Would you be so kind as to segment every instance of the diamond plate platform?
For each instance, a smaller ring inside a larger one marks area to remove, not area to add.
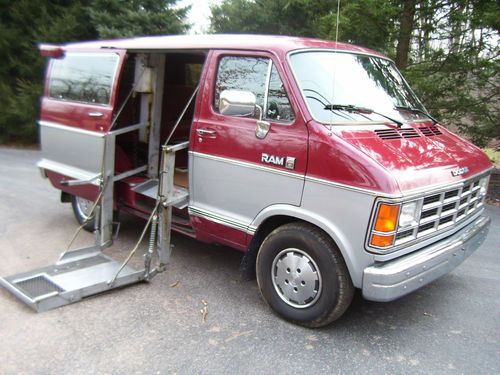
[[[79,301],[83,298],[144,280],[144,269],[136,270],[128,266],[124,267],[113,284],[109,283],[115,276],[122,264],[102,253],[98,247],[92,247],[77,250],[67,253],[56,264],[27,272],[14,275],[0,279],[0,284],[16,297],[38,312],[45,311]]]

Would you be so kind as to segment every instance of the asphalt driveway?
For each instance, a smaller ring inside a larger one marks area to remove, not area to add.
[[[255,281],[240,282],[238,271],[241,255],[227,248],[205,245],[181,236],[173,236],[175,248],[167,272],[159,275],[149,284],[143,283],[40,314],[35,313],[0,288],[0,374],[38,373],[76,374],[81,373],[182,373],[255,373],[259,374],[316,373],[440,373],[491,374],[500,372],[500,207],[487,206],[493,221],[489,236],[483,246],[455,271],[410,295],[391,303],[366,302],[358,295],[345,316],[326,329],[312,330],[292,325],[276,317],[260,297]],[[37,151],[0,148],[0,275],[5,276],[54,263],[77,227],[69,206],[59,203],[59,193],[40,177],[34,163],[40,157]],[[109,253],[124,258],[133,245],[143,225],[141,220],[124,216],[119,239]],[[208,315],[205,323],[200,312],[204,306],[203,300],[208,304]],[[84,233],[79,242],[92,243],[92,236]]]

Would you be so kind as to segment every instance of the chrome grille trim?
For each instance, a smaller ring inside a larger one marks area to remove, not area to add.
[[[429,243],[434,237],[441,238],[454,229],[463,227],[483,213],[484,209],[484,201],[486,197],[486,189],[481,189],[480,181],[484,178],[483,185],[487,187],[492,168],[474,175],[465,180],[447,186],[429,187],[426,191],[422,188],[413,191],[405,197],[401,198],[379,197],[374,205],[365,244],[367,251],[383,256],[399,251],[407,254],[407,250],[413,251],[420,248],[419,244]],[[374,228],[379,206],[383,203],[391,205],[396,204],[401,205],[413,202],[417,202],[417,212],[411,225],[400,227],[399,218],[394,231],[388,232],[378,232]],[[394,241],[391,246],[381,247],[371,245],[370,241],[373,234],[385,236],[394,235]]]
[[[462,185],[453,187],[443,191],[425,194],[421,199],[422,203],[419,218],[416,223],[409,227],[399,229],[396,233],[396,237],[395,246],[439,232],[447,228],[463,221],[475,214],[484,205],[485,194],[481,195],[479,193],[480,188],[479,181],[482,176],[480,176],[464,181]]]

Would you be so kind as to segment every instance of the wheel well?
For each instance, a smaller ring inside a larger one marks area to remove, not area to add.
[[[322,229],[306,221],[291,216],[281,215],[277,215],[266,219],[263,223],[261,223],[254,235],[246,253],[241,262],[240,269],[241,276],[243,280],[252,280],[256,278],[256,272],[255,267],[257,254],[262,242],[273,230],[283,225],[294,222],[303,222],[312,225],[318,229],[323,231]]]
[[[260,240],[257,245],[259,245],[273,230],[283,225],[293,222],[298,222],[303,221],[294,217],[282,215],[277,215],[279,216],[274,216],[267,219],[259,226],[254,236],[253,240],[260,237]]]

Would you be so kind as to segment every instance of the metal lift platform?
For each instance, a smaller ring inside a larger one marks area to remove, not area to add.
[[[85,297],[108,291],[112,289],[143,281],[145,273],[143,269],[137,270],[125,265],[113,283],[113,279],[123,264],[102,253],[100,247],[90,247],[69,252],[55,264],[35,270],[0,279],[0,284],[27,305],[36,311],[41,312],[79,301]]]
[[[186,206],[188,199],[188,190],[174,187],[173,180],[176,151],[188,148],[188,142],[162,147],[161,164],[159,178],[142,187],[149,196],[157,199],[157,203],[135,247],[124,262],[118,262],[102,252],[113,243],[113,183],[118,180],[145,170],[145,166],[114,176],[115,135],[137,130],[144,125],[136,125],[87,140],[87,144],[92,143],[98,152],[94,153],[102,156],[101,171],[91,170],[86,172],[88,180],[69,180],[68,184],[75,185],[91,183],[100,185],[101,191],[98,200],[100,207],[95,214],[97,218],[95,236],[96,242],[94,246],[64,252],[55,264],[45,267],[0,279],[0,285],[37,312],[41,312],[79,301],[83,298],[142,281],[148,281],[156,274],[163,271],[169,260],[171,250],[170,241],[172,206],[177,205]],[[144,268],[136,269],[126,265],[138,248],[150,226],[149,246],[144,255]],[[157,259],[155,266],[151,267],[151,259],[156,251]],[[48,165],[57,165],[58,159],[53,162],[49,160]],[[82,175],[82,168],[78,168],[78,176]],[[71,168],[65,167],[66,175]],[[95,165],[101,164],[96,160]],[[96,201],[94,208],[98,207]]]
[[[190,202],[188,189],[174,185],[175,161],[176,152],[188,148],[188,141],[171,145],[168,144],[198,92],[199,86],[195,89],[161,148],[160,154],[160,127],[153,124],[160,124],[161,106],[154,103],[162,103],[163,90],[161,86],[163,79],[158,79],[141,85],[143,74],[136,70],[136,82],[115,116],[109,128],[112,129],[133,92],[141,93],[141,101],[148,104],[153,97],[153,106],[140,115],[144,122],[103,133],[90,131],[82,131],[48,122],[40,122],[40,137],[43,159],[37,164],[41,169],[53,171],[64,177],[59,183],[69,186],[90,184],[99,187],[99,194],[88,217],[95,216],[95,242],[93,246],[69,251],[71,245],[85,223],[76,232],[68,247],[55,264],[45,267],[0,279],[0,284],[16,297],[38,312],[44,311],[79,301],[83,298],[142,281],[148,281],[157,274],[164,271],[171,255],[171,237],[172,207],[184,208]],[[115,228],[113,221],[114,183],[124,178],[146,173],[150,179],[136,188],[136,193],[145,195],[156,200],[156,204],[136,244],[124,262],[118,262],[102,252],[113,244]],[[140,136],[149,134],[149,151],[147,164],[115,175],[115,149],[117,136],[134,132]],[[128,263],[139,247],[148,229],[150,230],[148,247],[144,254],[144,267],[140,269],[131,268]],[[160,68],[162,62],[153,58],[148,62]],[[155,253],[155,263],[151,265]]]

